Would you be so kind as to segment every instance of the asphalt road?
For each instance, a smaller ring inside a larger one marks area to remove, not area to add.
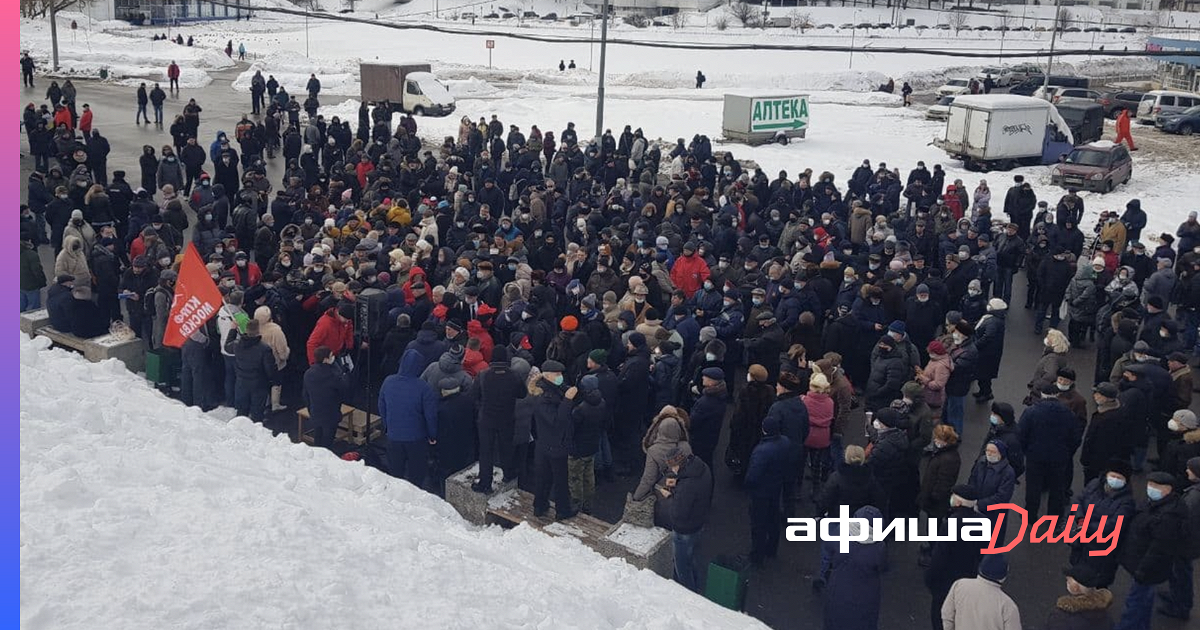
[[[783,543],[778,557],[752,573],[745,611],[776,629],[816,630],[823,627],[821,597],[811,591],[811,580],[819,562],[817,543]],[[160,145],[170,142],[169,134],[150,125],[133,125],[135,88],[88,81],[76,81],[80,101],[89,103],[95,113],[95,125],[113,144],[108,167],[127,170],[131,183],[140,180],[137,159],[144,144]],[[1040,629],[1056,598],[1065,592],[1060,569],[1067,561],[1067,549],[1064,545],[1023,544],[1010,553],[1011,571],[1005,589],[1019,605],[1026,630]],[[928,628],[929,594],[923,585],[921,569],[916,564],[916,543],[891,545],[888,574],[884,576],[881,630]],[[1034,316],[1023,307],[1026,282],[1022,276],[1015,282],[1015,309],[1010,309],[1001,374],[994,384],[996,398],[1018,407],[1025,394],[1025,385],[1042,350],[1041,337],[1033,334]],[[714,556],[746,554],[749,549],[748,501],[723,464],[715,472],[716,489],[710,521],[704,533],[698,555],[705,564]],[[200,141],[206,149],[218,130],[232,131],[234,124],[249,107],[249,95],[234,95],[227,84],[241,69],[232,69],[214,74],[214,83],[202,89],[185,90],[168,100],[165,112],[170,118],[193,96],[202,107]],[[959,478],[964,481],[986,434],[988,409],[968,398],[966,427],[961,452],[965,461]],[[633,478],[599,484],[596,515],[612,522],[619,519],[625,494],[636,484]],[[1084,382],[1093,371],[1093,349],[1071,351],[1070,362]],[[48,80],[39,76],[36,89],[22,89],[22,100],[41,103]],[[1122,571],[1113,589],[1117,597],[1113,615],[1119,614],[1130,577]],[[1160,630],[1181,630],[1197,626],[1157,616],[1153,627]],[[286,431],[295,424],[290,413],[269,422],[277,431]],[[269,177],[277,186],[282,173],[282,158],[269,161]],[[23,153],[21,162],[23,182],[32,168],[32,160]],[[48,271],[54,266],[50,247],[41,248]],[[1132,482],[1144,502],[1144,476]],[[804,503],[798,516],[811,516],[812,504]],[[1014,502],[1023,505],[1023,487],[1018,486]],[[850,426],[861,426],[861,410],[850,420]],[[852,442],[863,443],[861,435],[850,435]],[[1080,485],[1081,473],[1076,474],[1076,492]],[[724,437],[716,453],[724,453]],[[1200,411],[1200,401],[1192,407]]]

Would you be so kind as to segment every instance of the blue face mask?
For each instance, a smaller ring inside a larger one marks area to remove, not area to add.
[[[1125,487],[1126,481],[1122,479],[1113,477],[1106,477],[1106,483],[1108,487],[1114,490],[1119,490]]]
[[[1156,488],[1148,486],[1147,489],[1147,496],[1149,500],[1157,502],[1163,499],[1165,495],[1164,492]]]
[[[552,382],[557,386],[561,386],[562,385],[564,381],[564,377],[562,375],[558,375],[560,376],[555,377]]]
[[[1000,425],[1000,420],[997,416],[993,415],[989,417],[989,421],[991,425],[996,426]]]

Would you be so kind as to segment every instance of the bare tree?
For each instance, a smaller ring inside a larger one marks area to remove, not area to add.
[[[677,30],[685,26],[686,26],[687,20],[685,14],[681,11],[677,11],[669,16],[671,26]]]
[[[810,13],[802,11],[798,9],[793,9],[789,15],[791,22],[790,26],[794,30],[798,30],[802,33],[813,26]]]
[[[1014,20],[1012,16],[1006,12],[1001,14],[999,19],[1001,28],[1002,27],[1006,30],[1010,29]]]
[[[1065,7],[1060,7],[1056,17],[1054,26],[1055,30],[1065,29],[1072,20],[1073,19],[1073,15],[1069,8]]]
[[[754,27],[758,26],[761,18],[760,12],[760,8],[756,6],[743,1],[738,1],[730,5],[728,9],[729,14],[742,25],[745,27]]]
[[[52,44],[52,69],[59,70],[59,60],[57,30],[57,13],[75,5],[86,6],[90,0],[21,0],[20,7],[23,16],[33,18],[49,15]]]
[[[714,23],[715,28],[719,31],[725,31],[728,27],[728,17],[724,15],[721,15],[715,18]]]
[[[968,16],[966,13],[959,11],[953,11],[948,16],[948,25],[951,27],[957,35],[960,31],[968,26]]]

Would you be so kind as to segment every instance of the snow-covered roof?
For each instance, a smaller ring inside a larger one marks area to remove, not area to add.
[[[958,96],[952,104],[956,106],[962,106],[989,111],[1040,109],[1048,109],[1052,105],[1048,102],[1038,98],[1005,94],[997,94],[995,95],[970,95]]]

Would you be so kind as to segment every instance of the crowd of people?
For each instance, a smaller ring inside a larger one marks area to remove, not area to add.
[[[35,165],[22,211],[22,309],[35,308],[45,283],[36,247],[49,244],[57,253],[47,303],[53,326],[86,336],[122,320],[158,355],[177,355],[182,401],[208,409],[224,404],[257,421],[285,408],[284,386],[298,386],[318,447],[333,447],[342,404],[370,391],[385,427],[386,469],[436,493],[446,477],[478,461],[477,493],[493,493],[499,480],[533,488],[535,517],[562,519],[592,510],[597,481],[637,478],[630,505],[652,501],[656,522],[674,532],[677,580],[696,590],[695,549],[711,510],[715,469],[726,465],[750,498],[751,564],[775,559],[786,516],[850,512],[860,517],[997,517],[988,505],[1011,502],[1020,483],[1031,523],[1041,514],[1065,516],[1069,500],[1099,516],[1125,516],[1119,555],[1089,556],[1087,544],[1074,545],[1066,589],[1045,628],[1148,628],[1155,613],[1185,618],[1192,608],[1192,567],[1200,549],[1200,426],[1190,408],[1200,312],[1200,226],[1194,213],[1147,254],[1145,211],[1135,199],[1120,215],[1105,211],[1092,239],[1081,230],[1084,202],[1073,190],[1051,204],[1018,175],[1001,200],[982,180],[974,190],[919,162],[910,172],[865,160],[844,185],[830,172],[763,173],[698,135],[661,147],[633,126],[582,140],[572,122],[559,132],[464,116],[457,135],[424,144],[410,115],[393,129],[387,108],[361,108],[356,122],[319,115],[319,79],[310,77],[307,114],[276,80],[257,75],[251,84],[254,113],[200,145],[200,107],[190,99],[171,129],[173,144],[143,150],[139,180],[106,170],[93,150],[99,133],[82,133],[63,94],[42,108],[69,111],[48,121],[31,102],[34,126],[66,139]],[[1020,612],[1002,589],[1008,560],[980,554],[980,543],[940,541],[922,550],[934,628],[1020,628]],[[867,539],[844,553],[824,549],[813,587],[825,592],[827,628],[876,628],[888,542]],[[219,313],[175,351],[162,343],[182,252],[191,243],[224,297]],[[1044,346],[1021,401],[994,401],[1016,276],[1022,276]],[[972,386],[974,403],[992,411],[982,451],[960,452]],[[1123,567],[1133,582],[1116,626],[1110,587]],[[1090,342],[1097,357],[1093,375],[1071,365]],[[283,147],[283,179],[270,181],[266,165]],[[865,410],[867,447],[850,444],[858,426],[858,408]],[[1131,487],[1143,480],[1147,499],[1138,506]]]

